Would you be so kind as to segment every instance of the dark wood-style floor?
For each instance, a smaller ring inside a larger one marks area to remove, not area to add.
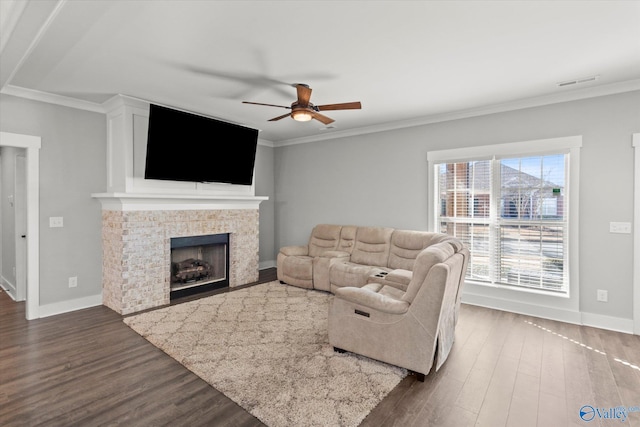
[[[422,384],[409,375],[363,421],[362,426],[563,426],[640,426],[640,412],[628,413],[625,421],[595,418],[589,422],[580,419],[579,409],[586,404],[599,409],[640,407],[640,337],[471,306],[463,304],[456,332],[456,342],[448,360],[439,371],[430,373]],[[31,321],[25,321],[25,304],[13,302],[4,292],[0,292],[0,426],[7,426],[263,426],[261,422],[123,324],[121,316],[103,306]],[[259,283],[275,280],[275,269],[262,271]]]

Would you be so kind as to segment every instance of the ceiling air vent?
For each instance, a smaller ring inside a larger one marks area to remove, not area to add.
[[[562,87],[591,82],[596,80],[600,77],[597,74],[596,76],[592,76],[579,79],[565,81],[557,83],[557,87]]]

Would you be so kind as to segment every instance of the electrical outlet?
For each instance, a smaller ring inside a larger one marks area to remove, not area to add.
[[[75,277],[69,277],[68,284],[69,288],[73,288],[77,287],[78,283],[77,278],[77,276],[73,276]]]
[[[608,291],[606,290],[597,290],[597,301],[604,302],[608,302]]]
[[[63,227],[63,217],[50,217],[49,220],[49,224],[50,228],[61,227]]]

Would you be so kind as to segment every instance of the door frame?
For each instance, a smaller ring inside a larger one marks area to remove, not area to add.
[[[640,335],[640,133],[634,133],[632,136],[632,145],[634,148],[634,197],[633,242],[633,283],[633,299],[634,335]]]
[[[26,299],[26,286],[27,270],[26,251],[27,247],[26,236],[26,155],[23,151],[14,155],[14,193],[15,225],[14,230],[16,275],[15,273],[16,297],[16,301],[22,301]]]
[[[39,319],[39,309],[40,305],[39,290],[40,286],[39,279],[39,151],[41,147],[41,137],[4,132],[0,132],[0,146],[24,148],[26,152],[26,219],[27,269],[26,274],[27,278],[26,295],[26,320]]]

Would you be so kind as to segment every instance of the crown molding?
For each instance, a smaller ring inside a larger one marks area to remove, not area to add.
[[[59,105],[77,109],[100,113],[106,113],[105,107],[101,104],[70,97],[40,91],[12,85],[6,85],[0,92],[0,93],[37,101]]]
[[[510,111],[584,99],[640,90],[640,79],[636,79],[617,83],[574,90],[558,93],[481,107],[444,113],[406,120],[391,122],[370,126],[341,131],[332,132],[328,134],[284,140],[276,142],[274,147],[280,147],[321,141],[362,135],[431,124]]]
[[[341,131],[337,131],[326,134],[278,141],[272,141],[260,138],[258,144],[275,148],[287,146],[362,135],[419,126],[516,110],[616,94],[640,90],[640,78],[606,85],[571,90],[558,93],[476,108],[469,109],[386,123]],[[6,85],[0,93],[63,106],[106,114],[118,99],[123,97],[132,100],[148,102],[137,98],[123,95],[117,95],[102,104],[11,85]]]
[[[62,106],[99,113],[106,114],[113,109],[125,104],[140,107],[148,106],[149,101],[142,100],[134,97],[118,94],[101,104],[70,97],[40,91],[11,85],[6,85],[0,92],[0,93],[41,102],[49,103]],[[275,142],[262,138],[258,138],[259,145],[275,148]]]

